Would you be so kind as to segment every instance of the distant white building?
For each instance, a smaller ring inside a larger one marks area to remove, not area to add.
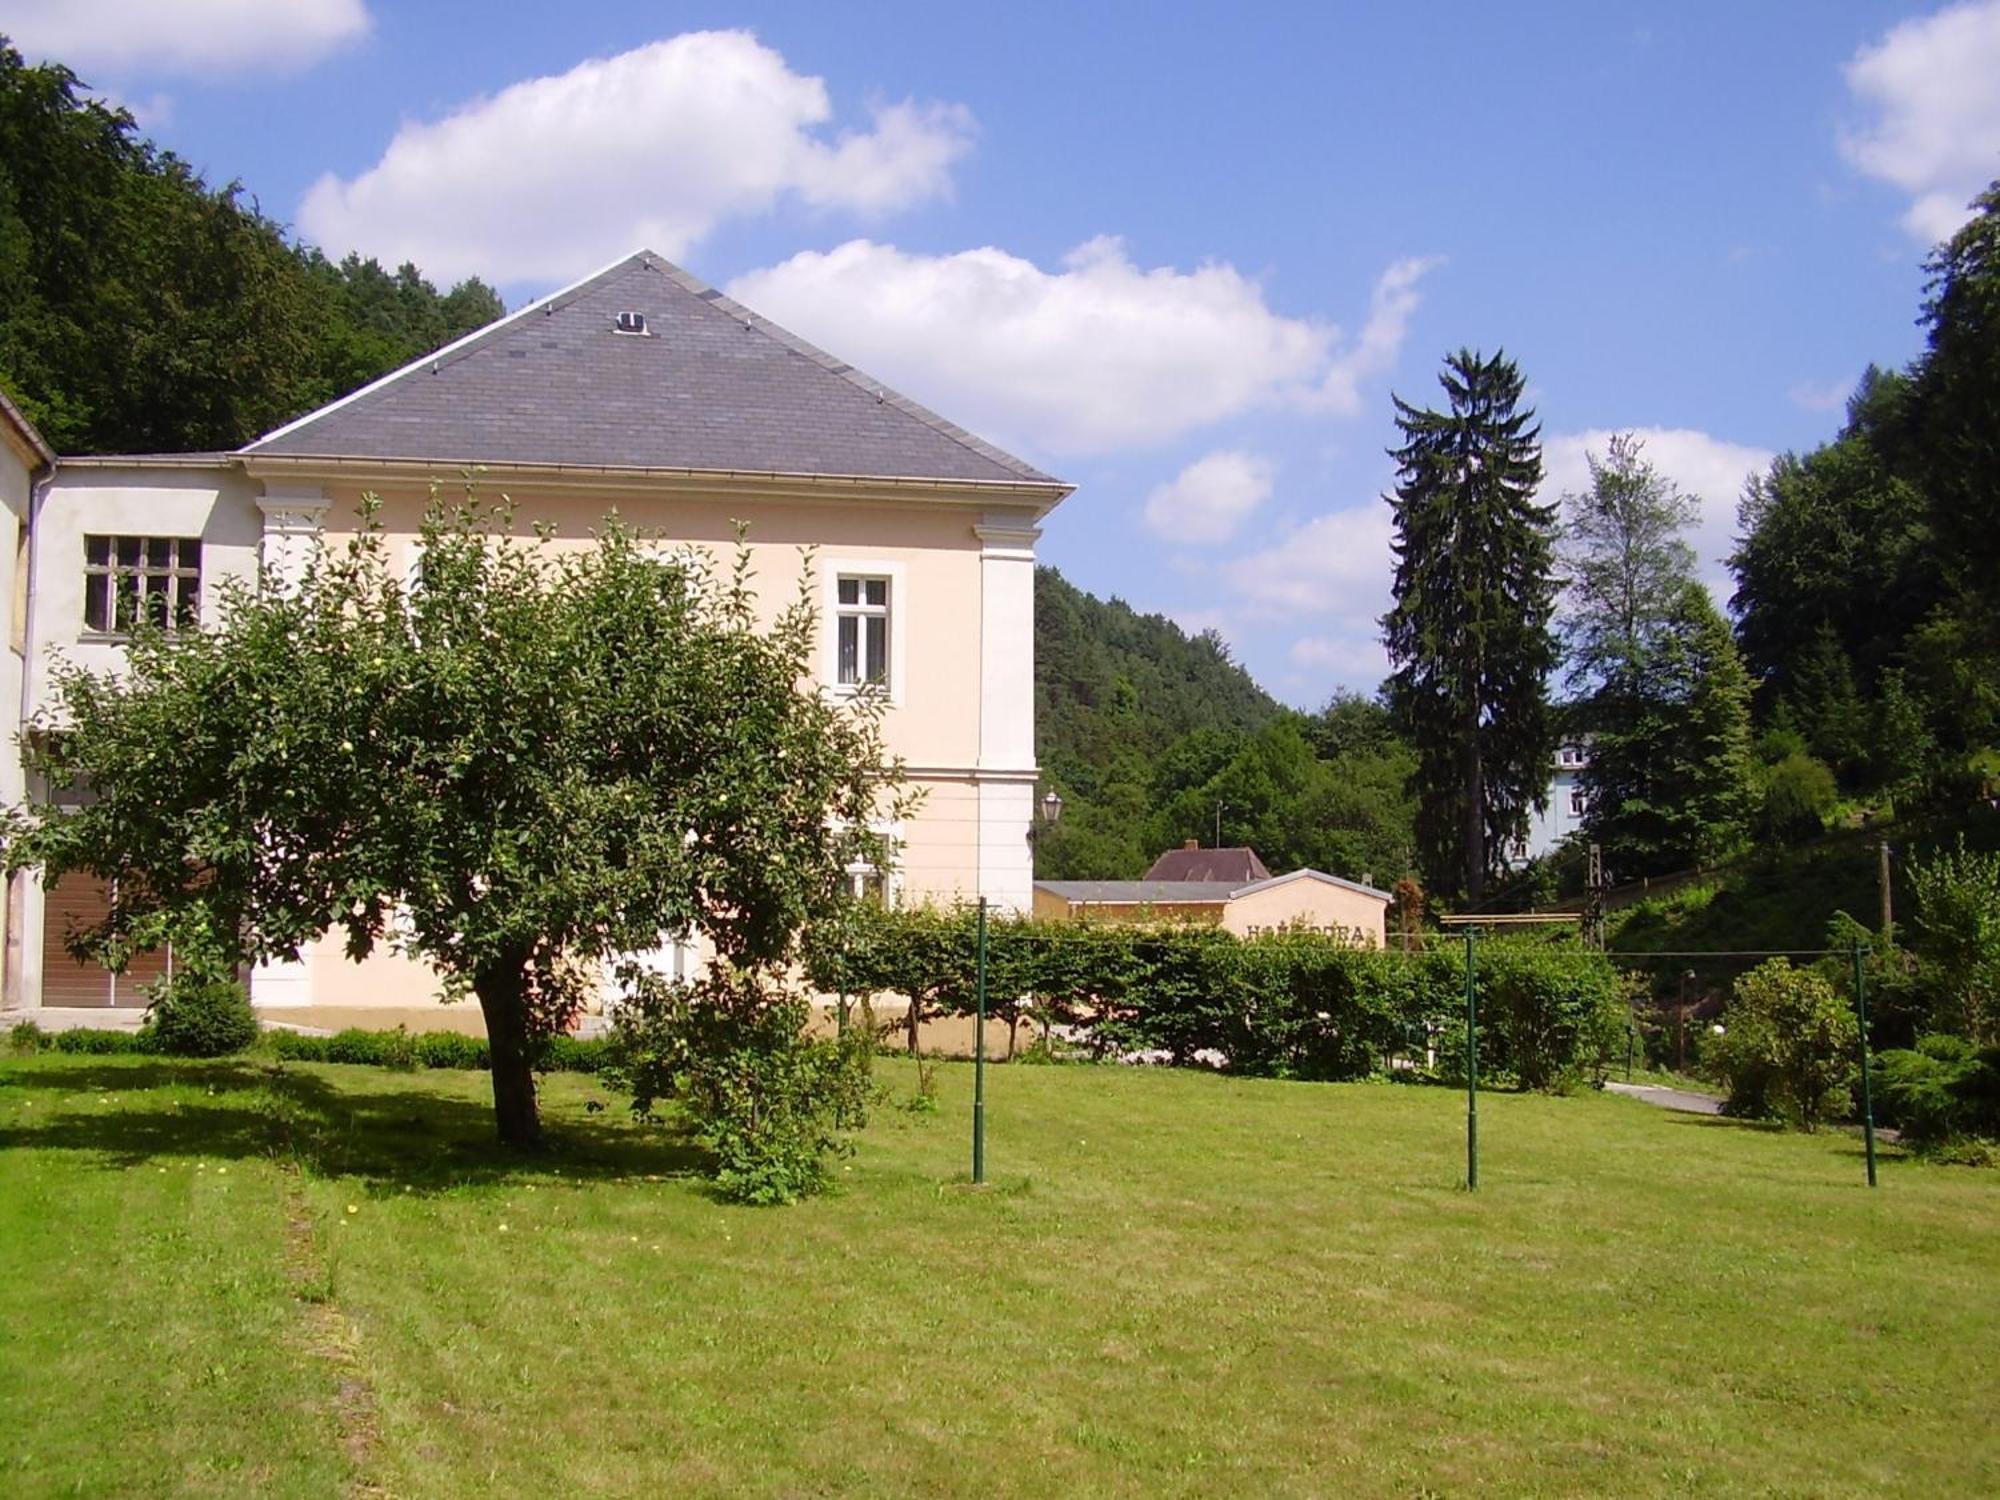
[[[1581,739],[1560,744],[1553,761],[1546,808],[1533,815],[1528,835],[1509,851],[1509,865],[1520,865],[1549,854],[1567,838],[1582,829],[1589,807],[1588,794],[1583,784],[1583,773],[1589,763],[1588,746]]]

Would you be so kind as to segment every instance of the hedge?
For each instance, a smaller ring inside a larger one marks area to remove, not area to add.
[[[1094,1056],[1154,1056],[1175,1064],[1218,1066],[1237,1073],[1331,1080],[1363,1077],[1405,1060],[1399,1071],[1463,1077],[1463,946],[1452,942],[1412,953],[1350,947],[1322,934],[1287,931],[1244,940],[1209,926],[1054,922],[988,918],[988,1013],[1009,1023],[1057,1024]],[[1491,1078],[1537,1089],[1562,1087],[1601,1062],[1623,1035],[1627,1016],[1617,973],[1607,958],[1566,937],[1487,940],[1478,948],[1481,1071]],[[831,994],[914,996],[922,1013],[971,1014],[975,1004],[976,917],[968,911],[858,909],[808,956],[808,976]],[[1434,1054],[1437,1068],[1426,1070],[1418,1061]]]
[[[484,1071],[490,1067],[490,1053],[486,1039],[448,1031],[412,1033],[405,1030],[375,1031],[351,1028],[325,1037],[281,1030],[269,1033],[268,1043],[273,1054],[283,1060],[364,1065],[404,1069],[454,1069]],[[603,1069],[607,1042],[600,1038],[579,1038],[565,1035],[548,1039],[537,1070],[547,1072],[597,1073]]]

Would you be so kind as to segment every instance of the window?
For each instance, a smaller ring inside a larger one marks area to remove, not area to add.
[[[879,906],[888,905],[888,889],[885,877],[878,869],[865,866],[850,867],[846,875],[849,893],[858,900],[864,900]]]
[[[84,621],[88,631],[125,635],[141,617],[169,631],[193,627],[198,621],[201,554],[202,542],[192,538],[86,536]]]
[[[1585,764],[1585,755],[1581,745],[1563,745],[1558,752],[1558,766],[1564,768],[1579,768]]]
[[[1581,789],[1572,789],[1569,795],[1569,810],[1572,815],[1578,817],[1584,816],[1588,808],[1587,794]]]
[[[889,579],[880,577],[840,576],[837,581],[837,618],[836,623],[837,681],[841,686],[888,685],[890,678],[890,606]]]

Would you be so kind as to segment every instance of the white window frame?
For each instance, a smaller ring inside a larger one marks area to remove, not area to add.
[[[1572,817],[1582,818],[1588,814],[1588,798],[1586,792],[1581,788],[1572,788],[1569,793],[1569,810]]]
[[[817,564],[823,571],[822,685],[837,696],[852,698],[872,688],[867,684],[843,684],[839,677],[839,623],[843,608],[839,600],[839,583],[844,579],[875,579],[887,582],[887,645],[888,649],[887,700],[891,706],[900,706],[905,700],[907,676],[907,624],[911,609],[905,566],[897,561],[858,557],[821,557]]]
[[[894,909],[901,905],[904,882],[903,864],[904,838],[904,824],[900,821],[870,821],[870,831],[882,839],[890,849],[890,864],[885,871],[868,860],[854,860],[843,866],[850,894],[861,896],[864,881],[872,876],[881,880],[884,906]],[[837,830],[851,826],[843,820],[835,820],[829,825]]]

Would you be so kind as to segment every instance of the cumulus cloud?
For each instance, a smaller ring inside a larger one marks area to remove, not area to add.
[[[1362,385],[1389,373],[1399,355],[1411,318],[1422,300],[1417,287],[1423,276],[1444,262],[1442,257],[1405,258],[1392,264],[1378,280],[1372,296],[1369,315],[1354,345],[1334,360],[1321,386],[1321,399],[1342,415],[1352,415],[1363,409]]]
[[[1146,499],[1143,515],[1148,529],[1168,541],[1185,544],[1225,542],[1272,493],[1274,468],[1268,460],[1241,450],[1219,450],[1192,462],[1170,481],[1156,487]]]
[[[1330,678],[1333,685],[1371,690],[1388,671],[1380,640],[1379,619],[1388,608],[1393,571],[1391,512],[1384,502],[1372,500],[1313,518],[1268,547],[1227,562],[1220,571],[1224,585],[1238,598],[1243,616],[1270,623],[1311,621],[1311,633],[1296,640],[1289,650],[1290,662],[1318,679]]]
[[[307,192],[298,216],[305,235],[338,253],[353,249],[391,263],[411,259],[445,281],[475,273],[503,282],[565,280],[642,245],[679,259],[726,219],[764,213],[788,196],[813,207],[876,214],[950,193],[952,168],[971,146],[975,123],[962,105],[906,102],[873,106],[871,128],[828,136],[832,110],[823,80],[793,72],[782,56],[745,31],[692,32],[511,86],[437,120],[403,124],[376,165],[350,179],[325,175]]]
[[[1350,402],[1353,384],[1394,360],[1426,262],[1397,262],[1385,275],[1362,339],[1348,347],[1330,322],[1281,315],[1269,307],[1258,284],[1224,262],[1187,269],[1139,266],[1116,237],[1099,237],[1077,247],[1052,271],[993,246],[933,256],[859,239],[825,252],[808,252],[733,281],[730,294],[997,440],[1058,453],[1089,454],[1157,444],[1258,407]]]
[[[2000,171],[2000,0],[1979,0],[1901,22],[1878,42],[1862,47],[1844,69],[1848,88],[1874,116],[1865,128],[1842,134],[1842,152],[1859,171],[1903,189],[1912,200],[1901,222],[1914,237],[1927,244],[1947,238],[1969,219],[1968,204]]]
[[[160,0],[10,0],[0,24],[25,56],[58,60],[82,71],[102,70],[115,74],[209,74],[263,69],[288,72],[309,66],[367,35],[373,23],[362,0]]]
[[[1690,429],[1632,428],[1643,444],[1643,457],[1684,492],[1699,500],[1699,519],[1689,539],[1699,556],[1701,576],[1725,598],[1733,587],[1725,562],[1735,543],[1737,507],[1747,479],[1768,469],[1776,455],[1769,450],[1730,442]],[[1549,503],[1567,492],[1580,493],[1589,488],[1588,455],[1603,459],[1615,430],[1597,429],[1545,438],[1544,446],[1545,479],[1540,498]]]
[[[1370,691],[1390,675],[1390,665],[1379,634],[1372,626],[1356,635],[1303,637],[1293,642],[1288,651],[1288,658],[1292,665],[1315,680],[1331,679],[1334,685]]]

